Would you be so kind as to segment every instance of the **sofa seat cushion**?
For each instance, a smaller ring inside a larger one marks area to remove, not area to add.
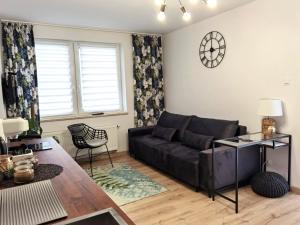
[[[191,118],[191,116],[188,116],[171,113],[170,113],[166,111],[164,112],[163,112],[158,121],[157,125],[168,128],[174,128],[177,130],[175,135],[174,140],[179,141],[181,141],[183,137],[183,133],[187,126]]]
[[[165,164],[166,163],[161,163],[161,159],[162,159],[161,153],[157,150],[156,146],[160,146],[161,145],[171,143],[167,141],[166,140],[154,137],[151,135],[146,135],[144,136],[135,137],[134,139],[135,153],[136,158],[140,159],[150,164],[160,168],[161,169],[165,169],[161,167],[161,164]]]
[[[170,174],[183,181],[193,186],[198,186],[199,184],[199,153],[197,150],[193,149],[181,144],[178,144],[168,149],[166,156],[167,169]],[[167,145],[163,145],[163,148],[167,148]]]
[[[209,136],[212,136],[216,139],[222,139],[227,138],[234,137],[237,131],[238,127],[239,121],[220,120],[218,119],[201,118],[196,116],[193,116],[188,126],[187,125],[187,130],[196,133]]]

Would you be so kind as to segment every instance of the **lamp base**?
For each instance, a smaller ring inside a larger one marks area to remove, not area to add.
[[[262,132],[265,136],[269,136],[275,133],[276,131],[276,121],[273,119],[269,118],[266,118],[262,119]]]

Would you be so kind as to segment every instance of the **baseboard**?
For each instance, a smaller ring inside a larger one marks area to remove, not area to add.
[[[291,191],[296,194],[300,195],[300,188],[296,187],[291,187]]]

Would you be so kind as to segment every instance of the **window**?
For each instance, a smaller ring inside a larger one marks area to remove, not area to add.
[[[80,70],[80,81],[81,103],[81,110],[84,112],[96,112],[117,111],[121,111],[120,96],[120,87],[118,77],[119,72],[118,61],[118,48],[115,46],[98,46],[92,45],[80,44],[78,47],[79,54]]]
[[[37,63],[38,79],[39,97],[40,113],[41,117],[57,116],[74,114],[74,104],[72,84],[71,56],[72,46],[67,43],[42,42],[36,44],[36,53]]]
[[[40,111],[41,117],[78,116],[103,112],[119,112],[123,111],[123,102],[122,91],[120,59],[119,45],[115,44],[103,44],[87,43],[50,41],[38,40],[36,44],[37,68],[39,93]]]

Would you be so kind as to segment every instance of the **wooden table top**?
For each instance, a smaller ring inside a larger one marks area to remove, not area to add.
[[[54,187],[60,198],[65,210],[67,211],[68,215],[67,219],[74,218],[108,208],[114,208],[129,225],[135,225],[129,218],[110,198],[107,194],[98,187],[88,175],[73,159],[53,138],[44,138],[42,139],[25,140],[21,142],[11,143],[8,145],[11,147],[22,144],[32,144],[39,143],[42,141],[46,141],[50,143],[53,149],[41,152],[33,153],[38,155],[39,163],[44,164],[50,163],[59,165],[63,167],[63,172],[58,176],[51,180]],[[60,222],[64,220],[60,220],[55,222]]]

